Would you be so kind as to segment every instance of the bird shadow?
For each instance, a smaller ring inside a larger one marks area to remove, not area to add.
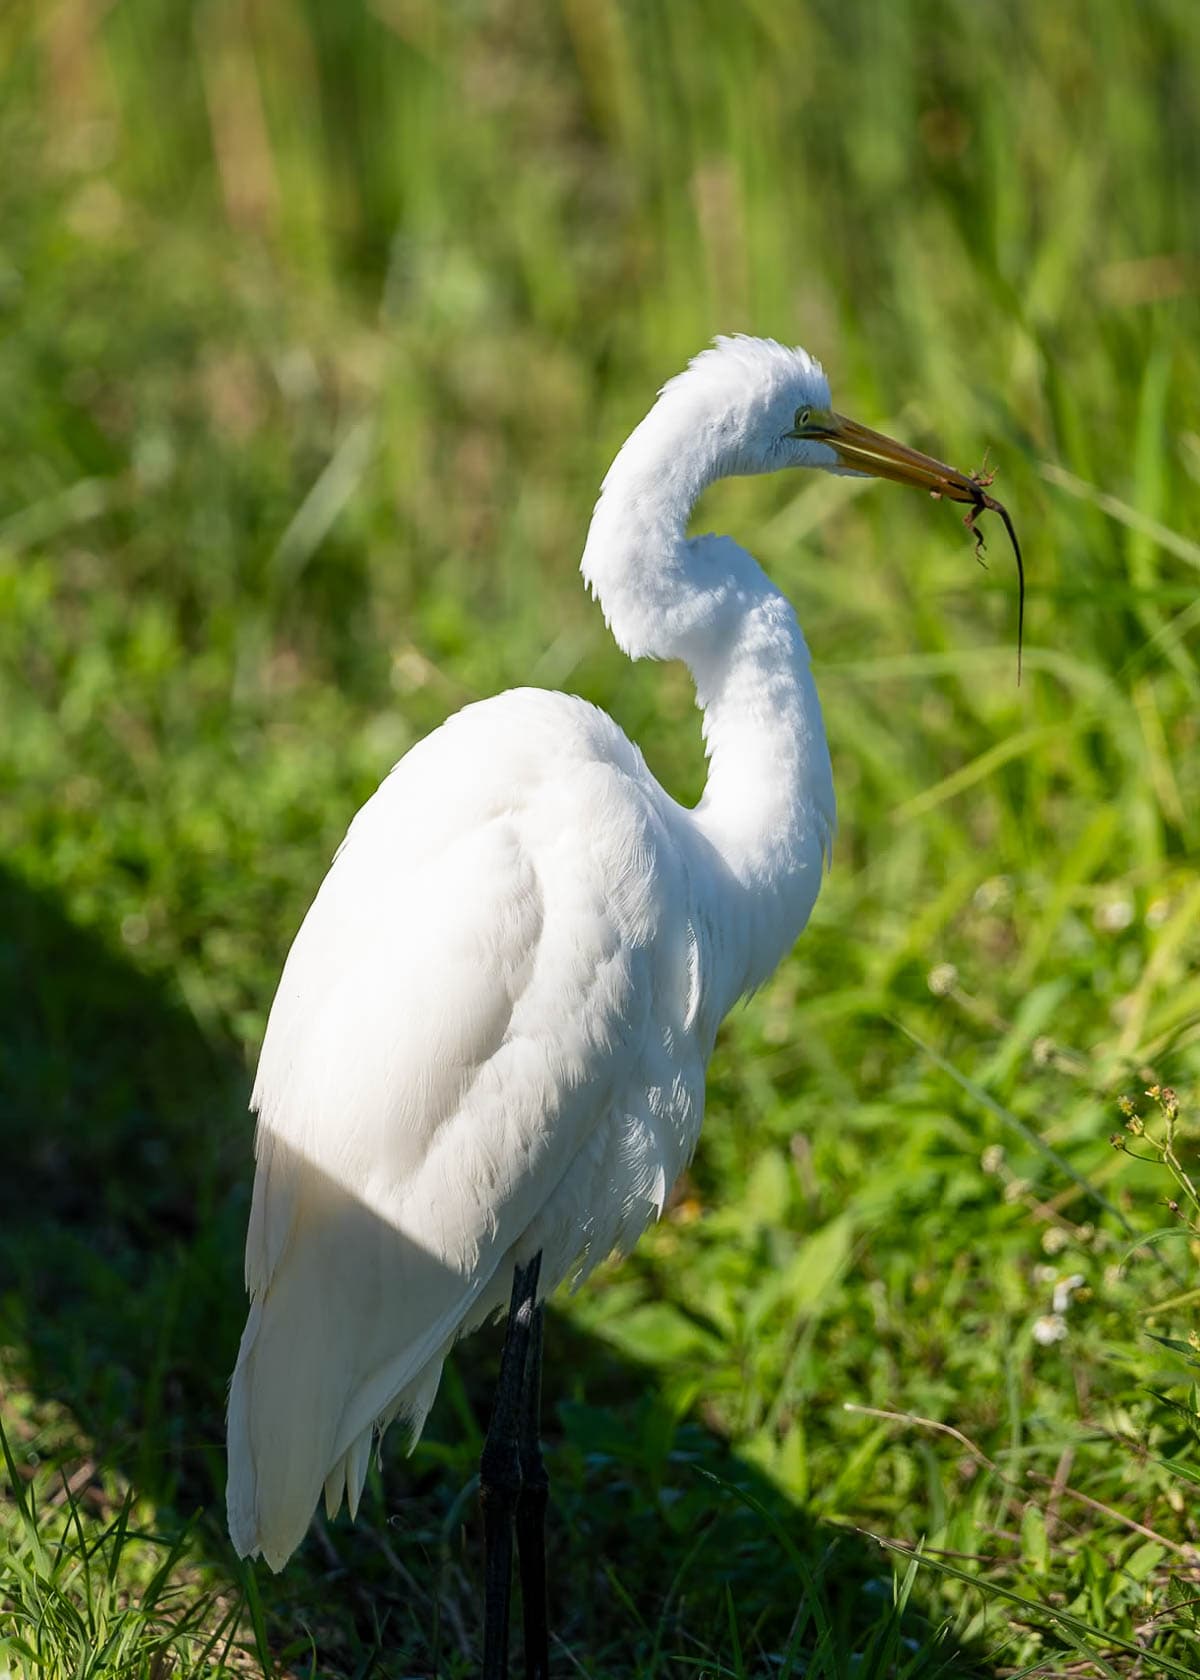
[[[35,1451],[46,1410],[67,1421],[56,1452],[94,1460],[97,1476],[117,1473],[156,1506],[164,1533],[200,1509],[192,1540],[219,1569],[238,1571],[223,1528],[225,1393],[245,1310],[240,1267],[251,1177],[248,1073],[231,1046],[208,1039],[177,995],[170,973],[147,973],[66,917],[51,896],[0,867],[0,1148],[10,1170],[0,1177],[0,1332],[7,1402],[19,1390],[31,1398],[5,1420]],[[663,1402],[656,1374],[552,1312],[547,1328],[545,1434],[553,1484],[549,1539],[552,1625],[559,1633],[551,1667],[594,1674],[651,1673],[669,1658],[712,1665],[737,1624],[750,1671],[779,1667],[799,1611],[816,1594],[821,1615],[849,1653],[891,1614],[891,1566],[865,1539],[814,1521],[692,1414],[681,1417]],[[503,1327],[491,1325],[456,1350],[424,1438],[410,1459],[391,1446],[371,1473],[358,1524],[316,1522],[298,1556],[279,1578],[258,1569],[259,1590],[276,1654],[304,1652],[322,1675],[374,1672],[377,1676],[472,1673],[479,1653],[481,1548],[473,1479]],[[928,1674],[983,1675],[992,1672],[979,1653],[933,1637],[938,1605],[906,1613],[903,1638],[938,1650]]]

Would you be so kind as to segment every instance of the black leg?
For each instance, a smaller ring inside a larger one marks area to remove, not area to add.
[[[521,1488],[521,1464],[518,1440],[526,1365],[535,1318],[536,1292],[540,1261],[540,1253],[524,1267],[515,1267],[510,1309],[493,1409],[480,1463],[480,1494],[484,1520],[485,1580],[483,1680],[505,1680],[507,1672],[509,1613],[514,1518]]]
[[[544,1530],[549,1484],[540,1446],[540,1415],[544,1308],[540,1305],[535,1308],[523,1384],[518,1445],[521,1484],[516,1513],[516,1530],[522,1597],[526,1680],[548,1680],[548,1634]]]

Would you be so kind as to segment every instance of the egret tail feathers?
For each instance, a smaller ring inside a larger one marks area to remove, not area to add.
[[[229,1397],[227,1510],[230,1534],[239,1556],[261,1555],[278,1572],[304,1536],[323,1489],[331,1511],[346,1497],[355,1513],[367,1474],[373,1437],[399,1417],[414,1442],[437,1392],[445,1352],[488,1281],[487,1272],[469,1281],[383,1219],[359,1199],[287,1151],[275,1150],[270,1173],[301,1174],[301,1187],[288,1186],[295,1222],[272,1275],[254,1298],[241,1343]]]

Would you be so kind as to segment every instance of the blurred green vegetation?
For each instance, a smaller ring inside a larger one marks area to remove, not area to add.
[[[72,1534],[144,1610],[143,1669],[94,1655],[88,1674],[161,1673],[161,1607],[192,1582],[204,1637],[176,1628],[180,1675],[255,1663],[297,1673],[398,1675],[470,1672],[478,1648],[477,1545],[467,1486],[495,1350],[467,1347],[414,1460],[388,1455],[357,1529],[319,1527],[290,1571],[247,1590],[222,1537],[221,1404],[242,1315],[238,1255],[250,1176],[247,1083],[281,958],[351,813],[397,756],[459,704],[518,682],[573,688],[611,709],[681,798],[701,787],[700,739],[685,672],[622,662],[575,574],[596,486],[656,387],[717,331],[767,332],[823,358],[840,407],[970,468],[989,455],[1024,542],[1030,585],[1024,685],[1015,686],[1015,582],[998,532],[984,573],[950,510],[888,488],[780,477],[719,486],[699,518],[744,540],[792,596],[814,651],[838,779],[841,825],[833,873],[798,951],[721,1037],[702,1149],[668,1217],[627,1264],[564,1305],[551,1330],[552,1444],[559,1503],[556,1667],[597,1674],[1197,1674],[1195,1242],[1169,1162],[1136,1142],[1114,1152],[1118,1094],[1168,1082],[1184,1093],[1177,1160],[1194,1166],[1200,1032],[1196,576],[1200,563],[1200,12],[1185,0],[909,0],[769,5],[763,0],[307,0],[12,0],[0,13],[0,1112],[0,1336],[5,1428],[48,1522],[44,1555],[17,1500],[1,1508],[0,1649],[42,1627],[41,1673],[75,1672],[62,1653],[88,1570],[54,1546]],[[854,1530],[925,1552],[893,1609],[889,1554]],[[211,1641],[244,1590],[241,1659]],[[142,1531],[184,1538],[172,1552],[119,1522],[131,1487]],[[148,1595],[160,1554],[180,1580]]]

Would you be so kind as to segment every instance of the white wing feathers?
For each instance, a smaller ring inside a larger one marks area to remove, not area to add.
[[[345,1492],[356,1509],[375,1432],[400,1415],[415,1439],[435,1394],[444,1357],[455,1337],[507,1303],[513,1259],[542,1249],[545,1294],[577,1263],[634,1241],[685,1161],[698,1131],[707,1045],[680,1054],[696,1011],[698,955],[687,918],[685,873],[645,791],[652,786],[639,756],[601,713],[563,697],[523,690],[467,710],[407,756],[357,817],[291,949],[270,1018],[254,1094],[258,1164],[245,1263],[251,1307],[232,1384],[229,1411],[229,1524],[236,1548],[280,1568],[304,1534],[323,1484],[332,1510]]]

